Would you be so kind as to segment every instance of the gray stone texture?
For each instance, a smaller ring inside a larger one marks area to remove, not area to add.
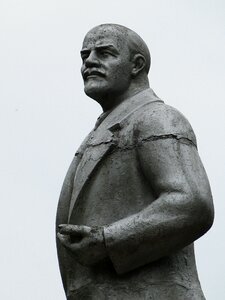
[[[211,227],[213,220],[213,206],[209,183],[198,153],[195,135],[188,121],[182,114],[159,99],[148,85],[145,52],[138,49],[134,60],[123,53],[122,42],[126,45],[124,38],[124,32],[137,43],[138,38],[126,28],[113,25],[103,25],[95,28],[87,34],[83,47],[86,51],[82,69],[86,94],[98,102],[103,107],[103,114],[76,153],[64,181],[59,201],[56,224],[58,256],[61,274],[67,299],[129,299],[184,300],[205,299],[199,283],[195,262],[193,242],[201,236]],[[99,44],[112,44],[118,52],[102,56],[97,52]],[[124,73],[118,68],[123,63],[122,58],[128,64]],[[121,88],[113,94],[113,88],[118,89],[118,77],[121,82]],[[111,71],[115,72],[115,83],[109,75]],[[130,80],[125,81],[130,72]],[[117,63],[118,73],[115,67]]]

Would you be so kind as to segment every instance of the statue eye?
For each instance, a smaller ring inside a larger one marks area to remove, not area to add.
[[[105,58],[111,55],[111,53],[107,50],[101,50],[99,54],[100,54],[100,56]]]

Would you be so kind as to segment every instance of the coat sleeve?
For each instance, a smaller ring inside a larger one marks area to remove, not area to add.
[[[156,199],[143,210],[109,225],[104,228],[105,244],[112,262],[118,274],[122,274],[141,266],[157,260],[174,252],[188,245],[205,233],[211,227],[213,220],[213,208],[211,192],[206,174],[197,151],[195,136],[191,127],[187,120],[176,110],[164,105],[159,105],[158,109],[144,115],[135,130],[137,138],[136,150],[141,169],[148,183],[154,192]]]

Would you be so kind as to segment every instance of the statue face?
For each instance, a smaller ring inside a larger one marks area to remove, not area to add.
[[[105,28],[97,27],[88,33],[85,38],[83,43],[83,47],[81,51],[81,55],[83,63],[82,66],[81,71],[84,81],[84,92],[90,97],[98,101],[103,101],[106,99],[123,95],[129,87],[131,80],[132,63],[130,60],[130,53],[126,42],[121,34],[111,28]]]

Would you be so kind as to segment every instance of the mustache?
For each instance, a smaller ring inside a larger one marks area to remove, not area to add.
[[[95,75],[102,77],[103,77],[107,76],[105,74],[105,72],[95,69],[86,69],[86,70],[82,72],[83,79],[86,80],[88,76]]]

